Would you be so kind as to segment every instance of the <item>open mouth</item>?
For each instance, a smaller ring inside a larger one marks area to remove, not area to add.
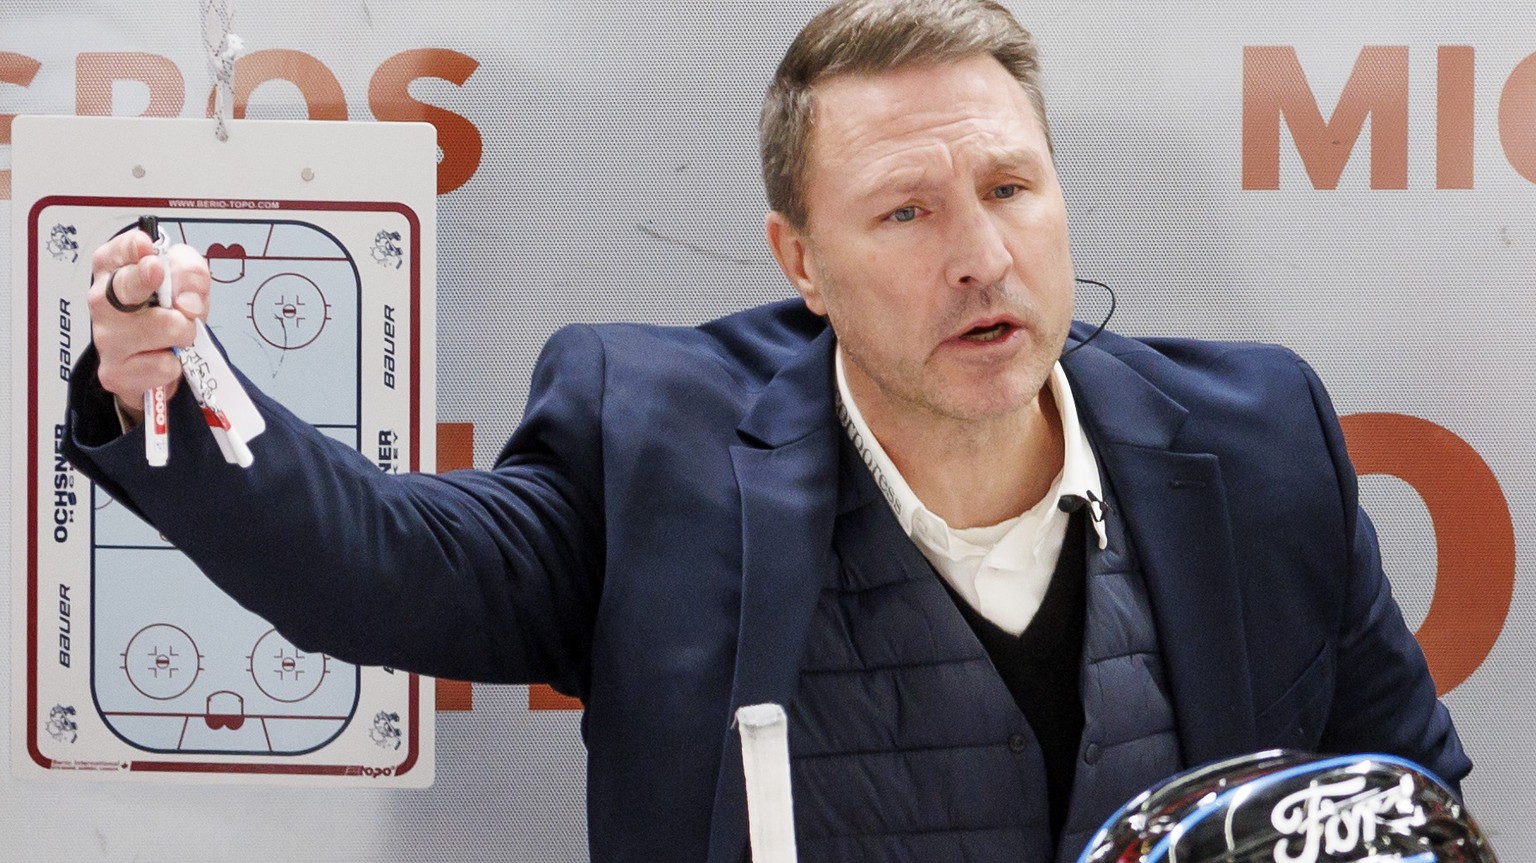
[[[991,342],[1004,338],[1018,327],[1006,321],[1001,321],[993,324],[974,327],[960,335],[961,339],[974,342]]]

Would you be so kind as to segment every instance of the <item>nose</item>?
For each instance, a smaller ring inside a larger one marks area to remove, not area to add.
[[[954,213],[946,239],[949,250],[946,278],[951,287],[962,288],[990,287],[1002,281],[1014,262],[1007,245],[1003,227],[981,202],[975,200]]]

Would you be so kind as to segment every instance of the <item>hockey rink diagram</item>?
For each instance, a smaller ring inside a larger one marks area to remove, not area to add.
[[[89,248],[136,225],[137,216],[119,200],[93,204],[76,198],[35,208],[33,233],[38,245],[34,331],[33,422],[37,445],[32,472],[39,481],[33,600],[41,610],[29,661],[37,692],[28,733],[35,762],[72,769],[379,776],[409,770],[417,758],[422,722],[420,678],[388,669],[364,668],[295,646],[263,619],[239,607],[148,524],[45,451],[50,433],[57,451],[64,371],[62,347],[58,374],[45,347],[55,337],[49,310],[58,309],[58,334],[71,336],[70,355],[83,350],[89,322],[83,299],[90,277]],[[369,456],[384,471],[404,470],[419,464],[420,407],[413,328],[419,300],[409,213],[398,208],[343,205],[275,213],[153,210],[168,241],[186,244],[207,257],[211,274],[209,328],[232,364],[262,391],[332,438]],[[54,582],[60,602],[58,659],[54,662],[49,615]],[[70,509],[62,514],[56,490],[68,484]],[[364,353],[401,362],[363,364]]]

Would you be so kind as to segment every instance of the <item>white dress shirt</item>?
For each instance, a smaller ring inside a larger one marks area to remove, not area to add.
[[[1063,545],[1070,515],[1058,505],[1065,497],[1091,502],[1090,518],[1101,549],[1107,544],[1101,507],[1102,489],[1097,463],[1078,417],[1070,385],[1059,363],[1055,364],[1047,381],[1060,414],[1064,445],[1064,463],[1045,496],[1027,511],[994,525],[961,529],[952,528],[918,499],[865,422],[848,387],[841,348],[835,354],[839,418],[903,528],[943,578],[975,610],[1007,632],[1017,635],[1023,632],[1040,608]]]

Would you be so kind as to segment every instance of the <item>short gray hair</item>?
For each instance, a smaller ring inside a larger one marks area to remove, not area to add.
[[[990,0],[841,0],[814,17],[791,44],[767,92],[760,117],[760,147],[764,183],[770,208],[783,214],[795,228],[804,229],[807,218],[804,185],[814,126],[816,84],[836,76],[850,74],[875,74],[901,68],[958,61],[984,53],[993,56],[1023,87],[1050,142],[1040,78],[1036,42],[1004,6]]]

